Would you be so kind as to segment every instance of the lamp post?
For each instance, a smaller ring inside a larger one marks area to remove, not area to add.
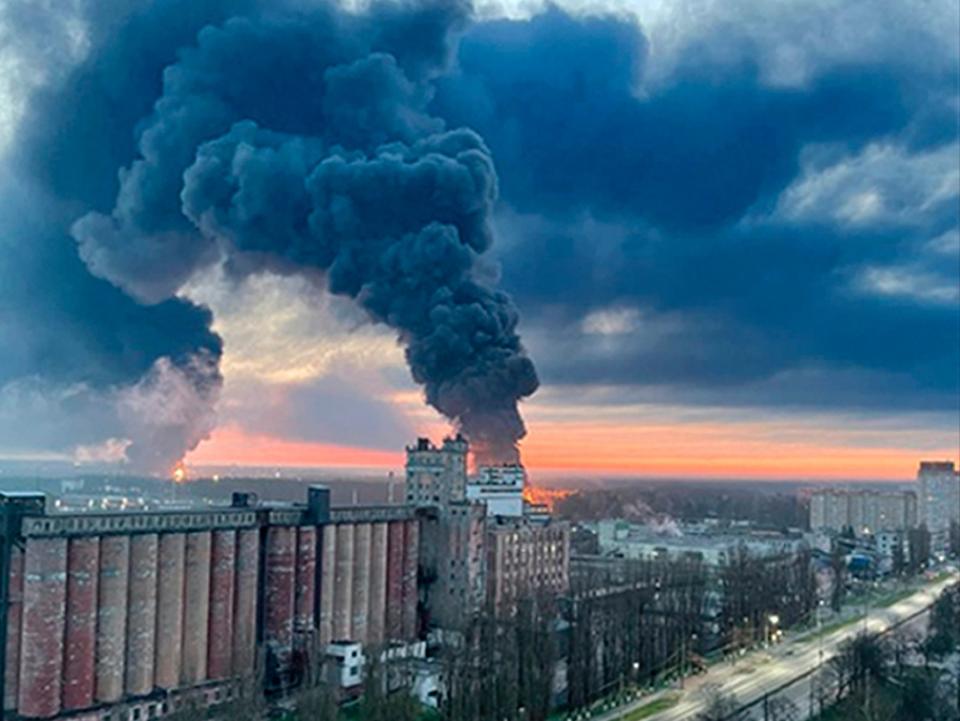
[[[767,618],[768,626],[765,640],[768,647],[771,645],[773,635],[780,621],[780,616],[774,613],[769,615]]]

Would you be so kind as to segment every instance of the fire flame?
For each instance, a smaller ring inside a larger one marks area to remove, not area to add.
[[[572,495],[573,491],[567,490],[536,487],[529,484],[524,489],[524,498],[528,503],[547,506],[552,511],[556,502]]]
[[[183,460],[177,462],[172,471],[172,480],[178,484],[185,482],[187,475],[187,470]]]

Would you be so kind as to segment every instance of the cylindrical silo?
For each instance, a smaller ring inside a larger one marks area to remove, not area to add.
[[[125,662],[130,537],[125,535],[102,537],[100,549],[99,588],[96,676],[96,700],[103,703],[113,703],[123,698]]]
[[[336,566],[336,525],[328,524],[322,527],[321,577],[320,584],[319,639],[322,648],[332,641],[334,636],[333,631],[334,605]]]
[[[316,526],[305,526],[297,529],[297,549],[295,595],[295,632],[302,641],[308,638],[315,628],[314,616],[315,610],[317,547]]]
[[[383,644],[385,637],[388,552],[388,523],[375,523],[372,528],[370,572],[370,589],[368,627],[368,639],[370,644],[377,646]]]
[[[388,558],[386,614],[387,623],[386,628],[387,638],[391,640],[400,640],[403,636],[403,587],[404,565],[404,545],[405,539],[404,522],[400,521],[389,522],[388,537]]]
[[[20,716],[43,718],[55,716],[61,710],[61,699],[66,602],[67,540],[63,538],[31,538],[26,542],[24,573],[23,607],[18,712]]]
[[[367,644],[367,623],[369,612],[370,569],[371,551],[371,525],[367,523],[356,524],[354,539],[354,560],[353,583],[351,606],[352,613],[350,639],[363,644]]]
[[[417,636],[418,628],[418,589],[417,585],[418,577],[419,549],[419,525],[417,520],[410,520],[405,523],[403,594],[403,636],[405,640],[413,639]]]
[[[66,710],[84,709],[93,706],[95,697],[95,665],[100,542],[99,537],[78,537],[69,540],[68,555],[66,636],[65,645],[63,689],[63,705]]]
[[[350,640],[352,613],[351,605],[352,597],[354,561],[354,526],[350,524],[338,524],[337,529],[334,592],[333,631],[334,641],[341,641]]]
[[[181,533],[161,534],[159,541],[157,625],[155,664],[155,683],[160,688],[168,690],[176,688],[180,685],[182,650],[185,547],[186,536]]]
[[[266,600],[265,619],[265,638],[269,649],[273,656],[275,667],[280,674],[286,673],[289,669],[292,655],[293,637],[295,544],[295,528],[286,526],[271,526],[267,531],[265,567]]]
[[[210,680],[224,680],[231,676],[232,672],[234,595],[234,589],[236,554],[236,532],[232,530],[218,530],[213,532],[212,547],[209,622],[208,666],[207,675]]]
[[[235,603],[233,637],[233,675],[244,677],[251,676],[254,672],[256,653],[256,634],[259,558],[259,529],[243,529],[237,533],[237,545]]]
[[[187,533],[185,551],[185,568],[181,683],[185,685],[194,685],[205,681],[207,677],[207,660],[211,565],[211,533],[207,531]]]
[[[142,696],[151,693],[154,687],[155,651],[157,624],[157,577],[159,542],[157,534],[137,534],[131,537],[130,552],[127,640],[125,680],[126,694],[133,696]]]
[[[18,699],[23,601],[23,573],[24,559],[22,550],[14,545],[10,550],[10,560],[7,617],[6,659],[4,695],[3,705],[5,710],[12,710],[16,708]]]

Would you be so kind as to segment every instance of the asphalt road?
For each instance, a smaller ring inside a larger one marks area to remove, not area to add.
[[[688,679],[679,704],[662,712],[648,717],[649,721],[692,721],[705,708],[711,687],[717,687],[725,693],[733,694],[742,704],[753,702],[816,669],[835,655],[842,644],[866,629],[872,632],[881,632],[929,608],[943,589],[960,578],[956,574],[945,580],[931,584],[922,590],[886,608],[872,610],[867,618],[812,640],[803,641],[803,637],[785,642],[769,650],[746,655],[733,664],[727,662],[711,667],[708,673]],[[807,678],[782,693],[800,708],[801,718],[809,718],[811,708],[811,679]],[[627,715],[630,711],[650,703],[652,696],[601,717],[600,721],[614,721]],[[762,704],[755,707],[754,716],[763,718]]]

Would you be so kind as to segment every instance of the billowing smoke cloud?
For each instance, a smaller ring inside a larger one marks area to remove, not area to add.
[[[263,272],[304,275],[334,293],[354,298],[373,320],[397,329],[414,379],[424,386],[427,401],[450,419],[469,437],[480,461],[513,461],[524,430],[517,403],[537,389],[537,376],[519,341],[516,309],[508,297],[495,289],[480,257],[491,244],[490,219],[498,188],[490,153],[479,136],[467,129],[449,129],[425,110],[431,96],[431,80],[448,63],[451,33],[465,23],[467,7],[450,2],[410,8],[385,3],[358,17],[327,7],[289,17],[244,17],[206,28],[163,74],[163,91],[137,135],[139,156],[123,170],[112,213],[90,212],[72,226],[87,268],[146,304],[166,303],[198,269],[220,262],[236,277]]]

